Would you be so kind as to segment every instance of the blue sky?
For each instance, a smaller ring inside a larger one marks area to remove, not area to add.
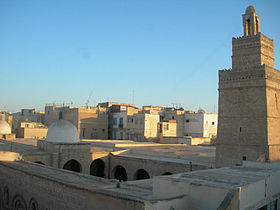
[[[196,110],[200,107],[209,112],[217,111],[218,93],[218,69],[231,68],[231,41],[232,37],[242,36],[242,16],[247,6],[253,5],[260,16],[261,32],[274,40],[275,62],[275,68],[280,69],[279,61],[280,51],[280,0],[257,0],[253,1],[243,0],[225,1],[211,0],[197,1],[175,0],[59,0],[0,0],[0,71],[1,75],[0,92],[0,110],[18,111],[22,108],[30,108],[43,109],[46,103],[72,103],[77,106],[84,106],[89,97],[89,105],[95,105],[100,102],[109,101],[129,103],[134,102],[137,106],[148,105],[165,105],[177,104],[189,110]]]

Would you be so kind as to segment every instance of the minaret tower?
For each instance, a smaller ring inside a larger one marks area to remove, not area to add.
[[[273,40],[263,35],[260,31],[260,18],[253,6],[249,6],[243,16],[243,23],[244,33],[242,37],[236,38],[232,38],[232,69],[219,71],[219,108],[218,131],[216,154],[216,167],[239,165],[243,160],[258,161],[271,161],[280,160],[280,72],[274,68]]]

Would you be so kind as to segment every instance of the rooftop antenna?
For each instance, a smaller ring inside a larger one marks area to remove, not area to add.
[[[86,106],[87,109],[89,105],[89,101],[92,95],[93,91],[91,91],[87,100],[85,104]]]

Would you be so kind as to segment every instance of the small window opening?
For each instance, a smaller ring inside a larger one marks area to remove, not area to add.
[[[62,111],[60,111],[59,114],[59,119],[60,121],[63,117]]]
[[[240,134],[242,132],[242,128],[240,126],[239,132],[240,130]]]
[[[247,22],[247,31],[248,35],[251,35],[251,26],[250,19],[248,19]]]
[[[246,159],[246,156],[244,156],[242,157],[243,161],[246,161],[247,157]]]
[[[258,20],[256,16],[256,33],[260,32],[259,31],[259,29],[258,26],[259,28],[258,24]]]

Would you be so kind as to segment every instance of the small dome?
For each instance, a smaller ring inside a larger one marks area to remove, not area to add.
[[[78,143],[79,141],[77,129],[71,122],[64,120],[58,120],[50,125],[50,126],[47,133],[46,141],[50,142],[59,143]]]
[[[4,120],[0,120],[0,134],[11,134],[11,128],[9,124],[5,121]]]
[[[199,108],[198,113],[204,113],[202,114],[206,113],[205,110],[201,109],[200,109]]]
[[[256,11],[254,7],[253,6],[249,6],[250,7],[247,7],[246,12],[247,13],[245,14],[256,13]]]

